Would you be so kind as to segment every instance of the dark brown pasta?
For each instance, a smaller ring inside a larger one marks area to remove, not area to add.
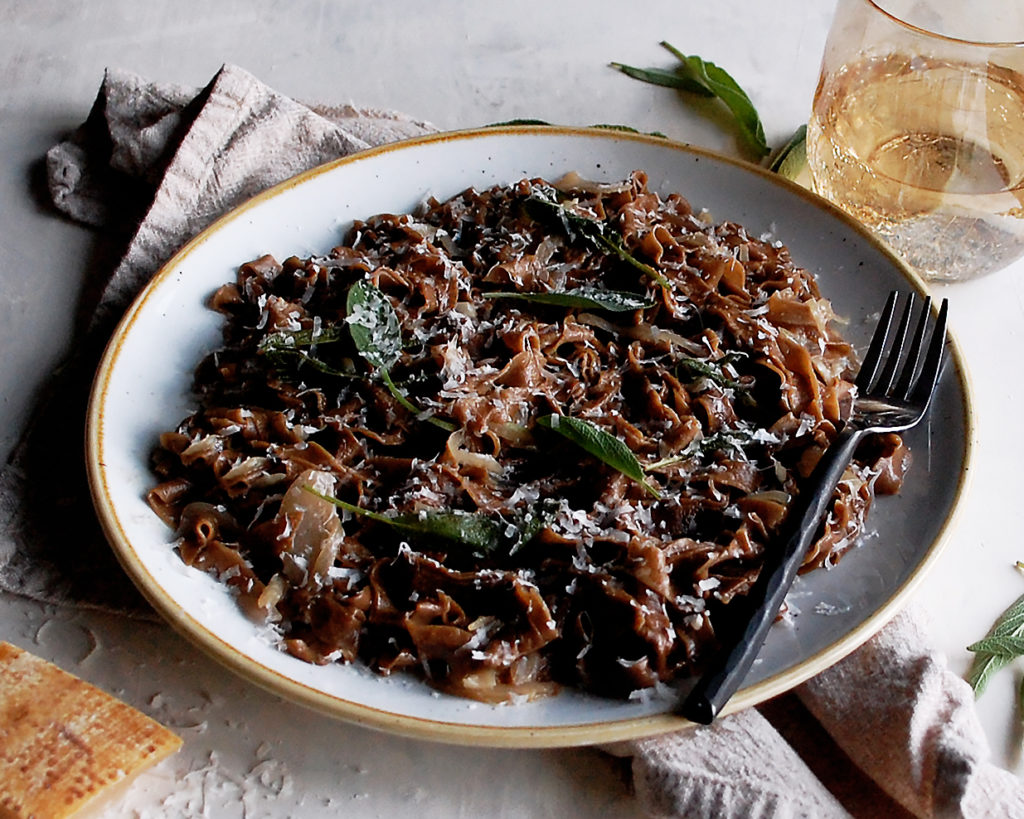
[[[851,409],[853,351],[834,329],[832,308],[781,243],[750,236],[736,223],[713,224],[678,195],[659,198],[639,171],[619,185],[532,180],[426,203],[415,215],[379,215],[353,225],[343,244],[318,258],[247,262],[210,302],[225,316],[224,345],[196,369],[199,410],[162,438],[154,454],[153,508],[177,528],[182,559],[225,580],[249,614],[274,625],[286,650],[310,663],[361,662],[383,674],[410,670],[446,692],[493,702],[548,695],[564,684],[620,698],[695,672],[715,643],[715,624],[753,581],[794,492]],[[848,471],[804,569],[833,565],[859,535],[875,491],[897,491],[908,456],[898,436],[871,441]]]

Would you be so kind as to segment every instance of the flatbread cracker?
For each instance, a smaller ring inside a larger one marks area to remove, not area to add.
[[[18,647],[0,641],[0,819],[64,819],[116,785],[127,780],[176,751],[183,744],[180,738],[152,719],[114,697]]]

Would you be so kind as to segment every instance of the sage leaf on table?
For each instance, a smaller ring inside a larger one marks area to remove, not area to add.
[[[512,119],[490,123],[485,127],[509,127],[532,126],[550,126],[553,124],[544,120],[533,118],[514,118]]]
[[[695,55],[686,55],[667,42],[662,40],[661,45],[680,61],[674,70],[656,68],[641,68],[613,62],[611,66],[633,78],[657,85],[674,88],[708,98],[717,98],[725,105],[735,119],[741,136],[751,152],[759,159],[771,153],[766,141],[763,125],[755,107],[746,92],[724,69]]]
[[[639,134],[661,138],[668,138],[665,134],[657,131],[643,132],[632,126],[610,123],[595,123],[590,126],[591,128],[618,131],[635,134]],[[514,118],[507,120],[488,124],[486,127],[517,127],[540,126],[553,126],[550,122],[544,120],[529,118]]]
[[[985,638],[969,646],[968,650],[977,653],[985,653],[1007,655],[1011,657],[1024,656],[1024,635],[1009,634],[1007,635],[996,635]]]
[[[593,128],[616,131],[641,135],[651,136],[664,139],[667,139],[667,135],[659,131],[649,131],[645,132],[631,126],[611,123],[596,123],[589,126]]]
[[[807,163],[806,142],[807,127],[805,123],[799,127],[785,144],[774,153],[769,162],[768,169],[792,181],[797,180],[805,168]]]
[[[382,380],[399,404],[415,415],[422,415],[423,411],[412,402],[394,383],[390,374],[390,369],[398,359],[402,350],[401,325],[393,306],[383,292],[368,280],[362,279],[352,285],[346,298],[346,319],[352,339],[358,351],[366,361],[376,368]],[[457,427],[450,422],[428,415],[426,421],[448,431],[454,431]]]
[[[555,431],[582,449],[614,469],[639,483],[656,498],[661,498],[660,492],[646,478],[643,467],[630,449],[623,441],[586,420],[570,416],[553,414],[537,417],[536,424]]]
[[[977,697],[981,695],[993,675],[1018,657],[1024,655],[1024,596],[1021,596],[1002,614],[984,639],[968,646],[968,650],[975,654],[967,679]]]
[[[633,312],[654,306],[655,302],[640,294],[589,287],[582,287],[565,291],[532,292],[512,291],[495,291],[484,293],[483,299],[506,299],[527,301],[533,303],[591,310],[603,310],[611,312]]]
[[[621,235],[604,222],[581,214],[567,207],[559,201],[553,189],[537,187],[524,202],[524,208],[528,216],[539,221],[549,221],[560,225],[570,241],[584,241],[596,250],[615,257],[635,268],[662,287],[671,288],[670,284],[660,272],[650,265],[634,257],[625,244]]]

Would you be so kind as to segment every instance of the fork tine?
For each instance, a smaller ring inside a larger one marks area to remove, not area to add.
[[[926,409],[941,371],[942,364],[945,348],[948,302],[944,297],[932,332],[927,354],[921,369],[921,373],[910,397],[910,401]]]
[[[884,366],[878,381],[874,386],[872,392],[888,394],[891,390],[901,363],[904,346],[916,298],[914,294],[910,293]]]
[[[902,366],[902,373],[896,386],[893,396],[906,401],[912,388],[923,348],[925,335],[929,322],[932,299],[929,295],[925,299],[913,337],[909,351]]]
[[[863,395],[867,392],[877,373],[897,303],[898,291],[892,291],[886,302],[866,353],[856,380],[856,386],[859,393]]]

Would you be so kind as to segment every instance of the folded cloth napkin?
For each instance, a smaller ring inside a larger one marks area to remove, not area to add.
[[[433,131],[433,126],[393,113],[352,107],[318,108],[283,97],[237,67],[226,66],[201,90],[152,83],[123,72],[108,71],[88,120],[72,138],[50,150],[47,159],[51,196],[57,208],[81,222],[130,235],[127,250],[111,276],[103,276],[74,351],[0,477],[0,588],[41,599],[143,614],[148,611],[110,555],[92,515],[80,462],[80,427],[88,383],[103,343],[129,301],[178,247],[222,213],[257,192],[304,169],[369,146]],[[606,750],[631,758],[634,788],[641,809],[653,816],[708,817],[1024,817],[1024,791],[1015,776],[990,764],[968,685],[948,670],[912,613],[903,613],[855,653],[784,698],[720,719],[714,725],[616,745]]]

